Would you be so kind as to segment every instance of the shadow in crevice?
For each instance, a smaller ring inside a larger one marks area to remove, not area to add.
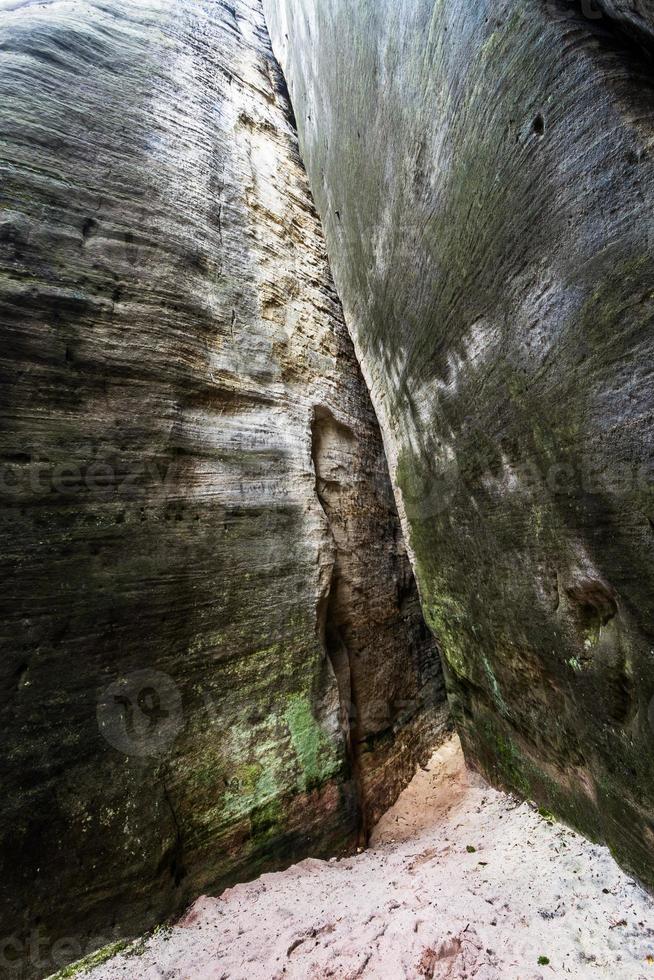
[[[362,736],[359,725],[360,709],[352,665],[352,651],[348,642],[353,611],[348,600],[350,593],[341,571],[348,506],[344,483],[348,473],[346,459],[357,450],[356,440],[350,429],[338,422],[328,410],[319,406],[314,409],[311,426],[311,444],[316,483],[316,493],[328,524],[333,556],[329,585],[318,606],[318,627],[323,647],[335,677],[339,701],[339,718],[357,795],[359,824],[357,831],[359,845],[367,843],[369,831],[365,792],[361,778],[361,757]]]

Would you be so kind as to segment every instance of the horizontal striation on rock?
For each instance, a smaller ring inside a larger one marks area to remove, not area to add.
[[[298,122],[300,147],[323,223],[334,277],[391,459],[426,617],[442,646],[451,701],[468,758],[492,779],[538,801],[591,836],[609,843],[618,861],[654,887],[654,781],[649,760],[654,742],[654,645],[652,392],[654,87],[647,37],[651,6],[607,1],[593,4],[551,3],[312,0],[264,0],[274,48],[284,68]],[[639,46],[627,27],[640,12]]]
[[[2,576],[0,719],[3,734],[2,927],[25,976],[39,976],[119,935],[133,935],[161,921],[200,893],[309,854],[326,855],[355,847],[365,822],[390,803],[448,723],[438,651],[423,621],[397,515],[379,430],[333,287],[320,226],[299,157],[292,113],[258,2],[66,2],[2,4],[0,32],[0,236]]]

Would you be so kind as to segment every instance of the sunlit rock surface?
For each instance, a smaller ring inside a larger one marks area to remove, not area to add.
[[[646,38],[651,5],[605,1],[603,17],[588,16],[588,5],[559,2],[390,0],[265,0],[274,47],[286,72],[300,132],[300,146],[324,226],[334,277],[380,422],[401,494],[426,616],[442,645],[449,687],[467,757],[492,779],[544,804],[595,839],[607,840],[620,862],[654,887],[654,645],[652,391],[654,103],[652,64],[623,28],[639,18]]]
[[[294,122],[258,2],[65,2],[0,4],[0,290],[2,401],[2,636],[0,726],[2,733],[2,953],[39,977],[120,935],[133,935],[167,917],[201,893],[310,854],[326,855],[352,849],[429,754],[446,724],[439,653],[424,624],[392,494],[377,423],[347,335],[297,146]]]

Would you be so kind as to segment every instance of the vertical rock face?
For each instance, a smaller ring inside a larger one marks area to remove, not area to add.
[[[349,848],[412,773],[446,724],[438,651],[423,622],[396,512],[379,431],[332,285],[320,228],[298,154],[292,114],[257,2],[4,2],[0,38],[0,316],[2,324],[2,637],[0,723],[4,775],[0,816],[3,961],[23,962],[26,975],[42,975],[119,934],[136,934],[208,890],[295,858]]]
[[[451,696],[468,757],[492,778],[541,802],[589,834],[609,842],[618,860],[654,886],[654,779],[652,774],[654,669],[652,378],[654,131],[652,66],[645,56],[652,7],[640,12],[639,46],[631,44],[635,5],[605,0],[599,19],[573,3],[405,0],[268,0],[265,4],[275,48],[286,72],[298,122],[301,150],[322,217],[335,280],[376,408],[401,494],[426,616],[442,645]]]

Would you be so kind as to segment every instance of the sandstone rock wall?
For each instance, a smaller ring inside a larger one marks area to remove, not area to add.
[[[323,222],[335,281],[380,422],[399,489],[426,616],[442,645],[451,697],[468,758],[494,780],[530,797],[612,847],[617,859],[654,887],[654,701],[654,510],[652,436],[652,318],[654,314],[654,74],[647,53],[651,5],[604,1],[589,17],[588,4],[513,0],[265,0],[274,47],[285,70],[298,122],[301,150]]]
[[[272,55],[260,5],[254,1],[16,2],[0,3],[0,308],[2,567],[0,689],[3,776],[0,808],[2,965],[15,960],[25,975],[40,976],[119,935],[138,935],[203,892],[308,854],[326,855],[351,848],[428,754],[447,720],[438,651],[423,621],[393,499],[377,422],[347,335],[303,168],[284,82]]]

